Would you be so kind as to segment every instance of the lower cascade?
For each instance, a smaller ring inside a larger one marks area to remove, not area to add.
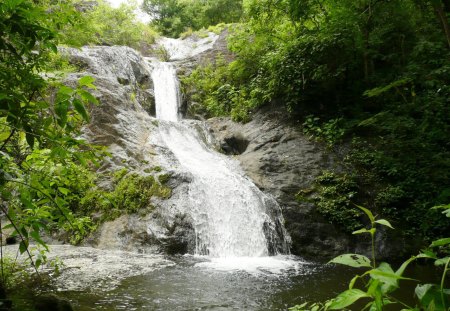
[[[155,63],[152,75],[155,90],[156,116],[159,120],[159,138],[161,142],[168,149],[166,156],[169,160],[164,159],[168,166],[176,166],[178,170],[191,178],[186,195],[177,203],[177,209],[191,217],[196,237],[196,255],[207,255],[214,258],[227,257],[258,257],[289,253],[289,238],[283,226],[283,220],[280,208],[274,199],[263,193],[246,177],[237,162],[214,150],[206,127],[202,122],[189,120],[181,120],[178,110],[180,99],[179,84],[177,80],[174,66],[170,63]]]

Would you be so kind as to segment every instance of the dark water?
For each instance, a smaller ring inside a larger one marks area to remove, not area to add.
[[[221,271],[195,266],[195,260],[182,258],[177,260],[177,265],[152,272],[143,276],[133,277],[123,281],[119,287],[100,296],[95,294],[83,293],[64,293],[64,296],[71,300],[76,310],[84,311],[91,310],[285,310],[289,307],[307,300],[318,300],[328,298],[339,291],[345,288],[345,272],[317,264],[298,264],[295,269],[283,273],[232,271]]]
[[[60,292],[54,292],[59,296],[70,300],[75,310],[79,311],[98,310],[213,310],[286,310],[290,307],[308,301],[322,301],[331,298],[348,287],[348,283],[353,276],[360,271],[350,268],[313,263],[305,263],[299,260],[296,266],[281,272],[273,273],[267,271],[258,273],[241,271],[223,271],[197,266],[198,258],[170,258],[175,261],[176,265],[157,270],[147,274],[126,279],[116,288],[110,291]],[[428,266],[412,266],[407,275],[427,281],[438,282],[440,276],[436,270]],[[413,294],[416,282],[402,281],[400,291],[396,296],[409,303],[414,304]],[[355,306],[354,310],[361,310],[363,305]],[[401,310],[398,304],[390,310]]]

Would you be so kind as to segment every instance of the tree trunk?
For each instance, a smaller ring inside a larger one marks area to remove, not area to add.
[[[432,1],[433,7],[436,15],[438,19],[442,26],[444,33],[446,37],[449,49],[450,49],[450,27],[447,16],[446,11],[450,9],[450,5],[448,0],[444,0],[444,2],[438,1]],[[444,9],[445,6],[445,11]]]

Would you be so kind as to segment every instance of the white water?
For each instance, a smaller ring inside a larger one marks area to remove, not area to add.
[[[155,98],[157,99],[156,110],[156,117],[161,120],[172,121],[179,121],[179,115],[178,111],[180,100],[179,82],[176,76],[176,71],[174,67],[171,63],[161,62],[156,62],[152,74],[153,81],[155,81],[154,86]]]
[[[201,38],[189,37],[183,40],[163,37],[158,40],[158,45],[162,46],[166,50],[171,61],[177,60],[181,60],[189,58],[211,49],[219,36],[211,32],[209,32],[207,37]]]
[[[279,208],[275,201],[260,191],[242,172],[236,162],[215,151],[210,147],[192,122],[180,121],[178,110],[180,97],[174,66],[168,63],[158,63],[152,75],[155,88],[156,114],[159,119],[160,138],[169,151],[173,161],[172,165],[178,165],[177,171],[181,171],[191,178],[187,195],[177,204],[177,208],[191,217],[196,235],[196,255],[207,255],[214,258],[235,258],[268,256],[280,252],[288,252],[284,228],[277,228],[276,222],[268,214],[273,214],[273,208],[278,209],[275,214],[279,215]],[[281,237],[276,233],[283,232]],[[280,218],[278,223],[283,223]]]

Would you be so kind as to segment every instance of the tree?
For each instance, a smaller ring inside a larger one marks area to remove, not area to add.
[[[175,37],[179,36],[182,32],[190,28],[196,30],[220,23],[230,23],[239,21],[242,14],[242,0],[202,0],[144,0],[143,5],[144,10],[153,17],[153,24],[165,35]]]
[[[33,256],[28,248],[32,240],[46,249],[47,247],[41,236],[42,231],[48,231],[54,227],[67,228],[76,232],[83,231],[87,220],[74,217],[67,198],[70,194],[64,169],[73,164],[83,172],[83,167],[94,163],[98,154],[96,149],[77,138],[81,124],[89,119],[86,104],[98,102],[87,90],[94,87],[92,78],[87,76],[80,79],[77,88],[67,87],[45,77],[42,71],[49,52],[57,53],[58,29],[67,24],[76,13],[69,2],[52,5],[29,0],[5,0],[0,3],[0,209],[2,216],[7,218],[9,224],[0,229],[11,227],[20,240],[19,251],[28,254],[32,265],[36,269],[42,262],[42,258]],[[2,268],[0,282],[0,298],[4,298],[4,290],[5,276]],[[3,268],[3,256],[1,264]]]

